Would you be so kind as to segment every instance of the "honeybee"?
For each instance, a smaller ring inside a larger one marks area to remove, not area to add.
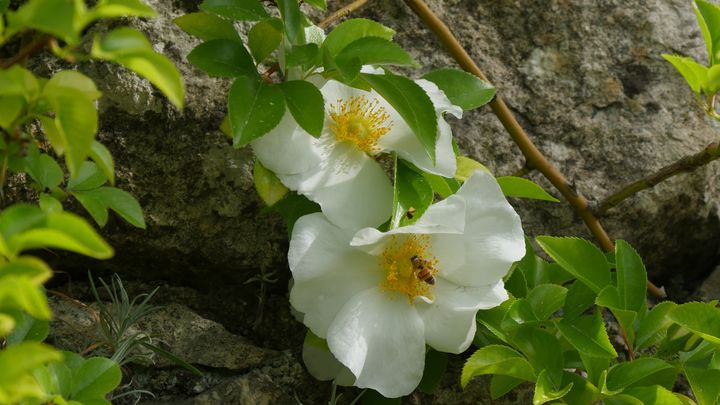
[[[413,207],[409,207],[409,208],[406,213],[406,217],[409,219],[411,219],[413,218],[415,213],[416,213],[416,209]]]
[[[435,280],[432,274],[432,264],[427,260],[422,259],[417,255],[415,255],[410,258],[413,267],[417,272],[417,277],[422,281],[428,284],[433,285],[435,284]]]

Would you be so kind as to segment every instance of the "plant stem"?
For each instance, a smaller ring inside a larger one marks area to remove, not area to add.
[[[28,58],[36,53],[40,52],[43,48],[49,44],[52,37],[48,35],[43,34],[34,41],[24,47],[15,55],[7,59],[0,61],[0,69],[5,69],[10,67],[15,64],[19,63],[23,63]]]
[[[489,104],[491,108],[508,132],[514,142],[519,148],[525,157],[528,164],[543,174],[573,207],[596,238],[602,249],[609,252],[614,250],[614,244],[594,213],[590,210],[588,200],[577,192],[574,187],[557,168],[553,166],[536,146],[516,120],[513,114],[500,96],[498,95]],[[488,79],[459,42],[452,32],[434,13],[422,0],[403,0],[422,21],[436,36],[462,68],[488,82]],[[648,290],[657,297],[665,297],[664,291],[648,281]]]
[[[326,18],[317,24],[317,26],[323,29],[327,28],[331,24],[337,20],[341,19],[365,5],[369,0],[356,0],[351,3],[343,7],[336,11]]]
[[[607,197],[599,203],[596,213],[601,216],[617,205],[622,201],[643,190],[650,188],[663,181],[678,174],[683,173],[691,172],[708,163],[720,158],[720,143],[716,142],[710,144],[698,153],[684,157],[673,163],[664,167],[652,174],[629,184]]]

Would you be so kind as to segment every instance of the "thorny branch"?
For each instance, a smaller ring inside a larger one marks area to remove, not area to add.
[[[353,12],[365,5],[369,0],[356,0],[351,3],[345,6],[333,13],[329,16],[317,24],[317,26],[323,29],[327,28],[331,24],[336,21],[343,18]]]
[[[588,200],[577,192],[573,186],[555,166],[550,163],[525,132],[501,97],[497,96],[490,103],[491,108],[508,132],[525,157],[528,164],[543,174],[573,207],[599,242],[600,246],[606,251],[614,251],[614,244],[589,206]],[[478,66],[472,59],[451,31],[422,0],[403,0],[422,21],[436,36],[463,69],[487,81],[487,78]],[[650,293],[657,297],[665,297],[664,291],[648,281],[647,287]]]

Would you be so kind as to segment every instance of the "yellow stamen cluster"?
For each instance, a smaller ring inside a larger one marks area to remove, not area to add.
[[[432,276],[437,275],[437,259],[428,251],[429,235],[392,235],[392,239],[383,252],[381,258],[381,266],[386,272],[386,278],[380,283],[380,289],[385,292],[397,292],[405,295],[411,303],[415,297],[422,296],[432,299],[432,290],[434,286],[418,277],[420,270],[413,263],[412,257],[416,256],[424,261]]]
[[[369,100],[364,96],[354,96],[348,101],[339,99],[336,104],[330,106],[329,114],[331,119],[329,127],[339,142],[349,142],[365,153],[372,154],[378,152],[377,141],[391,130],[392,123],[388,121],[390,116],[380,104],[378,99]]]

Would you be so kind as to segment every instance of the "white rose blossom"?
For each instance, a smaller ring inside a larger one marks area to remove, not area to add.
[[[303,321],[314,334],[326,340],[330,351],[352,374],[358,387],[375,389],[386,397],[397,397],[411,393],[420,381],[423,373],[426,345],[443,352],[459,353],[469,348],[476,330],[475,312],[499,305],[508,298],[502,279],[513,263],[524,256],[525,244],[519,216],[506,200],[494,178],[485,172],[477,171],[464,183],[457,193],[431,206],[416,223],[384,232],[368,227],[357,232],[332,224],[321,212],[299,218],[294,227],[287,260],[295,280],[290,295],[291,306],[303,314]],[[430,275],[418,276],[424,268]]]
[[[318,86],[325,100],[326,114],[321,137],[314,138],[300,127],[289,112],[271,132],[251,143],[256,156],[264,166],[274,172],[287,187],[318,203],[329,220],[340,227],[358,229],[367,226],[376,227],[388,220],[392,211],[393,190],[389,178],[374,157],[382,152],[396,152],[400,158],[411,162],[424,171],[452,178],[456,170],[456,160],[453,148],[451,128],[442,117],[446,112],[460,118],[463,110],[451,103],[442,91],[432,82],[425,80],[416,81],[427,93],[436,110],[438,129],[434,165],[417,137],[395,109],[376,92],[357,89],[333,80],[326,81],[315,76],[309,80]]]

